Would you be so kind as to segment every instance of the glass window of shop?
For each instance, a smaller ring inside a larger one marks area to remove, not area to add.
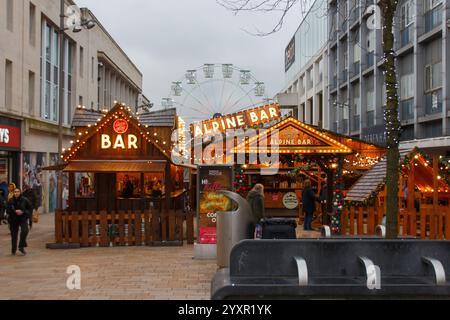
[[[160,172],[153,173],[117,173],[117,186],[116,190],[119,198],[131,198],[152,197],[162,197],[165,191],[164,178],[164,174]]]
[[[95,197],[95,174],[93,173],[75,173],[75,197],[78,198],[91,198]]]

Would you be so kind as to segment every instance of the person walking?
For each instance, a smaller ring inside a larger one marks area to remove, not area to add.
[[[6,206],[7,202],[6,202],[4,190],[0,189],[0,225],[5,224],[7,224],[6,213]]]
[[[24,190],[22,194],[29,202],[32,208],[32,216],[30,222],[30,228],[32,227],[32,223],[34,222],[38,223],[38,216],[37,212],[39,207],[38,206],[38,199],[36,194],[34,190],[29,185],[25,185],[25,186]]]
[[[10,183],[8,187],[8,196],[7,201],[10,201],[14,196],[14,191],[16,188],[16,184],[14,183]]]
[[[12,199],[8,201],[8,211],[11,234],[12,246],[11,251],[12,255],[16,255],[17,247],[19,244],[19,250],[23,255],[27,255],[25,249],[27,246],[27,237],[29,232],[28,225],[29,221],[31,221],[32,207],[28,200],[23,196],[20,189],[16,188],[14,191],[14,195]],[[18,245],[18,243],[19,227],[20,229],[20,240]]]
[[[261,184],[256,184],[252,190],[248,193],[247,200],[252,210],[252,214],[255,226],[260,223],[261,219],[265,217],[264,193],[264,186]]]
[[[305,180],[304,183],[304,188],[302,192],[302,196],[303,210],[305,214],[304,229],[306,231],[312,231],[312,222],[315,210],[315,201],[319,201],[311,186],[311,181],[309,180]]]

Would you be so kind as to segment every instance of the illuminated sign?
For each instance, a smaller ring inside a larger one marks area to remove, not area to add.
[[[281,146],[322,146],[325,144],[312,136],[294,127],[288,127],[279,131],[278,139],[271,137],[271,144]]]
[[[116,149],[121,149],[125,150],[130,149],[138,149],[138,137],[133,134],[123,135],[128,131],[129,127],[128,122],[124,119],[118,118],[120,119],[115,120],[113,124],[113,129],[117,136],[113,137],[106,133],[101,135],[101,150]]]
[[[137,136],[130,134],[125,138],[121,135],[119,134],[116,138],[112,140],[110,136],[107,134],[102,134],[101,137],[101,148],[104,150],[113,148],[114,149],[138,149],[138,148],[137,144],[138,140]]]
[[[20,128],[4,125],[0,125],[0,147],[12,148],[16,149],[20,149],[21,133]]]
[[[224,132],[227,130],[237,129],[246,127],[250,127],[282,118],[279,105],[273,104],[254,109],[248,110],[241,112],[209,120],[199,123],[193,124],[194,135],[196,136]]]
[[[114,122],[113,127],[114,131],[118,134],[123,134],[127,132],[128,130],[128,123],[126,120],[122,119],[118,119]]]

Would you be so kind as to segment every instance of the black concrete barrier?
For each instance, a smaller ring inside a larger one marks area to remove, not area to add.
[[[306,239],[302,240],[245,240],[236,245],[231,252],[230,261],[230,268],[219,270],[213,278],[210,297],[214,300],[237,299],[450,299],[450,284],[449,280],[450,264],[450,242],[440,241],[366,239],[351,240],[346,239]]]

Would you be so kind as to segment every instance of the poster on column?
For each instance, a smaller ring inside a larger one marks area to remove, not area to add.
[[[216,191],[223,190],[233,191],[233,167],[229,166],[199,166],[198,171],[198,206],[197,210],[198,216],[199,235],[198,242],[201,244],[216,244],[217,241],[216,232],[217,212],[226,211],[230,211],[232,208],[232,201],[225,196]]]
[[[39,208],[43,207],[44,193],[46,186],[44,182],[42,168],[45,167],[46,161],[46,153],[27,152],[23,152],[23,169],[22,184],[24,189],[32,188],[36,196],[36,206]]]

